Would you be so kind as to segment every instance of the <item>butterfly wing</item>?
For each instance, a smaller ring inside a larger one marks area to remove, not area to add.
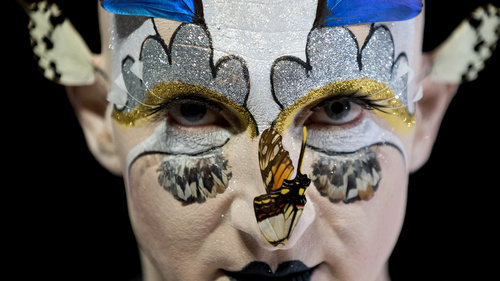
[[[282,147],[281,140],[281,136],[273,129],[269,129],[263,132],[259,146],[259,155],[263,180],[266,184],[267,193],[254,198],[254,208],[258,225],[264,237],[274,246],[285,244],[288,239],[294,230],[301,216],[306,201],[305,192],[310,183],[310,179],[300,171],[305,150],[306,130],[304,126],[304,132],[302,145],[298,162],[298,171],[296,176],[293,180],[289,180],[294,168],[289,157],[289,153]]]
[[[263,235],[273,246],[277,246],[281,244],[285,244],[299,220],[303,210],[305,202],[305,195],[298,199],[292,194],[293,190],[284,187],[278,190],[274,190],[268,194],[260,195],[254,199],[254,208],[258,225]]]
[[[489,59],[500,39],[500,7],[496,7],[489,3],[487,6],[477,8],[470,17],[464,20],[453,32],[437,49],[434,56],[431,73],[432,77],[440,82],[452,84],[460,84],[461,82],[472,81],[476,79],[479,73],[485,66],[485,62]]]
[[[30,18],[29,30],[34,54],[37,58],[40,69],[46,78],[60,84],[68,86],[74,86],[89,85],[93,83],[95,79],[95,69],[92,59],[92,53],[80,35],[76,30],[71,23],[62,13],[56,4],[45,1],[41,1],[29,4],[21,1],[20,2]]]
[[[269,128],[263,132],[259,144],[259,159],[262,178],[266,186],[266,190],[269,194],[270,191],[279,189],[282,185],[284,180],[290,179],[294,169],[293,165],[288,152],[282,147],[282,137],[277,131],[272,128]]]

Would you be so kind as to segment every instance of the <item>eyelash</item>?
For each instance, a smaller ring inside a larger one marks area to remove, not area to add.
[[[157,112],[169,110],[169,109],[180,106],[184,104],[188,104],[197,103],[204,105],[212,110],[219,112],[223,110],[223,108],[217,104],[211,101],[204,98],[198,97],[177,97],[165,101],[157,106],[156,111]]]
[[[356,104],[360,106],[364,109],[372,111],[377,110],[386,113],[383,109],[388,107],[379,103],[383,100],[370,99],[371,94],[362,95],[358,95],[357,96],[358,92],[351,93],[346,93],[334,96],[334,97],[327,98],[317,104],[309,110],[314,111],[324,106],[328,103],[339,101],[348,101]]]
[[[189,127],[178,123],[173,117],[169,116],[169,111],[175,108],[179,108],[184,104],[189,104],[198,103],[204,106],[206,106],[207,110],[211,110],[218,115],[217,122],[207,125],[212,125],[228,129],[233,123],[232,117],[231,113],[225,112],[224,107],[210,100],[203,97],[183,95],[183,96],[168,99],[152,106],[148,115],[149,116],[155,116],[153,120],[160,121],[166,121],[179,128],[185,128]],[[384,113],[388,113],[384,109],[388,108],[387,104],[383,104],[384,99],[376,99],[370,98],[374,95],[369,93],[367,94],[361,95],[356,91],[349,93],[344,93],[336,95],[332,97],[328,97],[310,107],[309,112],[314,112],[323,108],[330,103],[347,101],[357,105],[366,110],[372,111],[377,110]],[[194,125],[191,127],[199,129],[205,125]],[[340,127],[346,124],[336,125]]]
[[[219,127],[234,132],[238,130],[237,128],[231,129],[234,125],[235,128],[237,122],[232,119],[236,118],[222,106],[215,102],[202,97],[192,96],[182,96],[178,97],[172,98],[158,104],[151,109],[151,115],[156,115],[156,121],[166,121],[171,125],[180,129],[195,129],[197,130],[203,127]],[[176,120],[176,118],[170,115],[173,110],[179,110],[183,104],[184,105],[198,104],[206,107],[207,112],[211,111],[216,114],[216,118],[215,122],[206,124],[189,126],[181,124]]]

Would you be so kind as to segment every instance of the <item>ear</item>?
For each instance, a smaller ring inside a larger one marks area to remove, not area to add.
[[[432,75],[429,75],[422,80],[423,96],[418,102],[416,115],[417,117],[415,137],[412,150],[410,168],[412,172],[418,169],[427,162],[432,150],[440,125],[448,106],[458,89],[459,83],[452,83],[440,82],[434,79]],[[423,65],[422,69],[429,69],[433,55],[425,54],[423,60]]]
[[[497,44],[500,34],[500,8],[489,4],[475,10],[469,18],[465,19],[437,49],[429,54],[424,55],[422,70],[426,76],[422,81],[423,97],[417,104],[417,116],[416,133],[412,150],[411,171],[415,171],[423,165],[429,157],[443,117],[449,104],[456,92],[460,83],[474,80],[484,67],[486,62],[490,57]]]
[[[112,107],[107,100],[108,84],[106,79],[101,73],[97,73],[95,81],[92,85],[84,86],[67,86],[66,89],[68,96],[83,130],[89,149],[99,163],[112,173],[117,175],[121,175],[121,166],[113,139],[110,112]],[[103,56],[97,55],[93,57],[94,63],[98,68],[103,64]]]

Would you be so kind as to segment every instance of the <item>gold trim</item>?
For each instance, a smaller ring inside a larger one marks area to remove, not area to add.
[[[381,100],[386,100],[385,107],[381,110],[374,109],[374,113],[379,116],[384,118],[395,130],[402,134],[406,135],[411,133],[411,129],[415,122],[415,116],[409,113],[399,99],[395,98],[393,91],[385,84],[368,78],[361,78],[334,82],[317,89],[312,89],[304,96],[300,98],[292,104],[284,109],[278,116],[274,125],[275,129],[281,134],[289,127],[297,114],[301,109],[314,103],[322,99],[346,93],[355,93],[356,96],[369,96],[369,99],[374,101]]]
[[[188,97],[201,97],[214,102],[232,111],[236,114],[242,128],[246,128],[249,136],[253,138],[256,136],[257,129],[254,121],[247,109],[233,101],[227,97],[201,86],[183,83],[176,81],[166,83],[164,82],[158,84],[150,91],[148,91],[146,98],[131,111],[127,113],[114,109],[112,115],[116,123],[123,129],[141,126],[150,122],[158,113],[153,109],[169,99]]]

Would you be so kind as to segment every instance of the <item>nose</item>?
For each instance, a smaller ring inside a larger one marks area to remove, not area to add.
[[[251,200],[245,200],[242,198],[236,198],[232,203],[229,211],[231,224],[235,229],[239,230],[241,234],[245,236],[242,240],[251,245],[256,244],[261,248],[269,251],[284,250],[291,248],[302,239],[306,230],[313,222],[315,220],[316,214],[313,202],[309,201],[305,206],[302,212],[302,215],[298,221],[293,232],[287,240],[286,243],[275,246],[268,241],[261,231],[258,225],[253,206],[253,198],[248,198]]]
[[[238,195],[233,200],[230,207],[230,217],[232,226],[240,231],[246,238],[251,237],[253,243],[257,243],[262,247],[270,250],[291,248],[300,240],[305,231],[315,219],[315,210],[312,202],[307,202],[305,193],[310,183],[309,177],[301,173],[301,165],[305,149],[305,130],[300,154],[293,152],[293,156],[298,155],[299,160],[296,167],[296,174],[294,179],[290,179],[291,173],[284,176],[278,173],[287,166],[294,168],[288,152],[282,146],[282,137],[273,128],[263,131],[257,149],[251,149],[256,152],[253,157],[249,157],[259,169],[258,174],[248,178],[247,181],[241,183],[238,189]],[[281,178],[281,180],[275,180],[275,176]],[[265,188],[267,193],[262,194]],[[251,143],[255,146],[256,142]]]

